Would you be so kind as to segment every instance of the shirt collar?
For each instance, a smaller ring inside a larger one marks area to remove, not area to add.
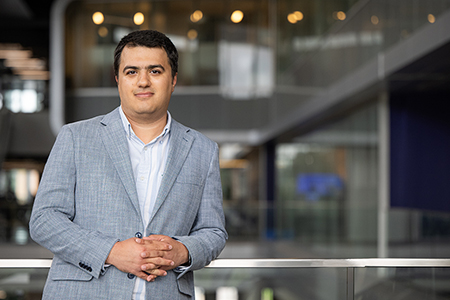
[[[135,135],[129,122],[123,111],[122,107],[120,105],[119,109],[120,115],[123,125],[125,131],[128,139],[131,139],[132,135]],[[162,132],[155,140],[161,137],[163,137],[167,135],[170,131],[172,120],[172,119],[171,115],[169,111],[167,111],[167,122]]]

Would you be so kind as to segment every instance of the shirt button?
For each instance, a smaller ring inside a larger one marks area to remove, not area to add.
[[[136,232],[135,237],[140,238],[142,238],[142,233],[140,232]]]
[[[135,275],[130,273],[128,273],[127,276],[129,279],[134,279],[135,277]]]
[[[147,151],[147,147],[144,147],[144,151]]]
[[[142,176],[139,178],[142,182],[144,180],[144,176]]]

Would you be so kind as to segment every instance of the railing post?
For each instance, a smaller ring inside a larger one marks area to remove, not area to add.
[[[354,294],[355,290],[354,283],[355,280],[354,275],[355,269],[354,267],[350,267],[348,268],[347,269],[347,295],[346,299],[349,300],[354,300]]]

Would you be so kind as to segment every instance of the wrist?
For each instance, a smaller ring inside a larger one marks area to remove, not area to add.
[[[110,251],[109,254],[106,259],[105,262],[106,265],[114,265],[114,256],[116,251],[120,245],[119,246],[120,241],[117,241],[113,246]]]
[[[191,258],[189,252],[187,248],[184,244],[179,241],[176,242],[180,245],[180,264],[178,265],[189,266],[191,262]]]

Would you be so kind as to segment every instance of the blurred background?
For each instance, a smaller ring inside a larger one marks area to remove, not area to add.
[[[145,1],[105,0],[0,0],[0,258],[51,258],[52,254],[29,239],[28,224],[32,204],[47,157],[59,130],[63,124],[107,113],[120,105],[112,68],[114,47],[125,34],[138,29],[155,29],[166,33],[178,48],[180,59],[178,82],[169,109],[176,120],[205,134],[219,144],[225,215],[230,239],[220,258],[362,258],[367,257],[450,258],[450,83],[450,0],[153,0]],[[312,299],[316,298],[284,298],[278,299]]]

